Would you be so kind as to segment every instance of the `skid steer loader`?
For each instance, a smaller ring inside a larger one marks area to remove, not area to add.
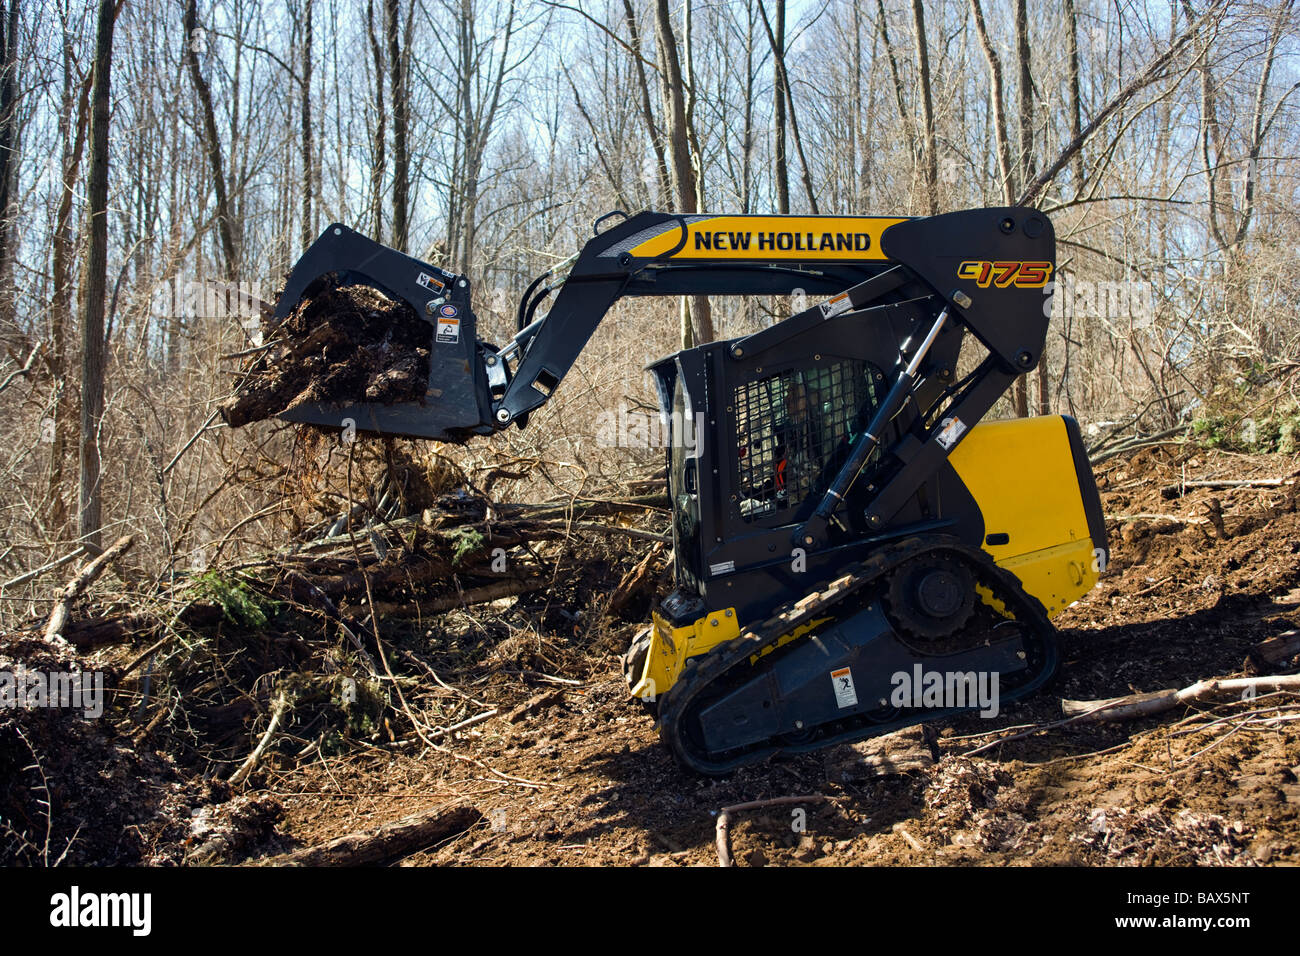
[[[676,588],[658,601],[649,626],[622,659],[632,693],[655,711],[662,740],[681,764],[704,774],[720,774],[780,752],[808,751],[967,711],[991,709],[1037,690],[1052,674],[1058,657],[1052,617],[1090,590],[1105,565],[1107,541],[1098,495],[1075,421],[1061,416],[981,422],[1016,378],[1037,366],[1044,346],[1055,260],[1053,225],[1037,209],[972,209],[927,218],[609,214],[562,273],[539,276],[518,305],[518,333],[500,349],[477,338],[469,280],[380,245],[338,224],[328,228],[297,263],[277,304],[276,320],[284,320],[320,276],[371,285],[413,307],[430,325],[431,355],[427,394],[421,403],[300,407],[282,417],[295,421],[407,437],[458,443],[526,422],[554,393],[612,304],[627,296],[807,295],[812,306],[756,333],[680,351],[650,365],[671,441],[667,456]]]

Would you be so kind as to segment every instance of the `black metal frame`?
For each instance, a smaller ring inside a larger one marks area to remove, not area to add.
[[[804,548],[813,578],[907,530],[961,527],[963,540],[981,540],[983,518],[946,461],[958,442],[944,423],[959,418],[966,431],[983,418],[1018,375],[1037,365],[1045,340],[1050,301],[1041,285],[980,284],[960,267],[965,261],[1056,263],[1051,221],[1035,209],[1008,207],[964,211],[897,222],[883,230],[878,251],[858,259],[832,259],[812,254],[796,259],[681,257],[691,223],[705,218],[646,212],[627,218],[589,239],[563,280],[534,282],[519,307],[520,332],[500,352],[476,339],[468,280],[372,242],[339,225],[329,227],[294,268],[277,309],[277,320],[289,315],[313,280],[327,273],[377,286],[431,320],[444,305],[455,308],[461,320],[458,340],[432,343],[428,399],[423,405],[312,407],[284,417],[337,428],[349,416],[360,430],[457,442],[519,423],[550,399],[615,301],[630,296],[805,294],[836,297],[838,312],[819,304],[759,333],[683,351],[653,364],[664,414],[681,386],[708,423],[698,455],[680,469],[688,487],[670,488],[679,525],[696,524],[691,543],[678,540],[680,581],[708,607],[762,608],[781,588],[772,586],[796,548]],[[894,384],[882,435],[860,437],[817,511],[796,523],[743,519],[733,498],[738,492],[736,421],[727,400],[735,388],[780,368],[849,358],[866,362]],[[957,358],[968,331],[989,354],[954,392]],[[650,258],[632,254],[644,235],[667,235],[676,228],[681,238]],[[534,320],[539,305],[559,287],[550,312]],[[697,599],[678,600],[683,616],[696,612]],[[923,356],[917,353],[932,327],[933,343]]]

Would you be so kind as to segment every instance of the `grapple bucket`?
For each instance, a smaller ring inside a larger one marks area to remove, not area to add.
[[[426,393],[421,401],[391,404],[369,403],[303,405],[279,414],[283,420],[392,436],[462,442],[474,435],[490,433],[491,396],[474,317],[470,307],[470,281],[389,248],[337,223],[328,227],[295,264],[277,304],[273,322],[277,326],[287,318],[317,281],[332,274],[339,285],[367,284],[394,300],[407,303],[429,327],[429,374]]]

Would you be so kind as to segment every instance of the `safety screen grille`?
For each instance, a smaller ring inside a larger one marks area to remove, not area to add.
[[[734,389],[739,477],[739,511],[746,521],[772,515],[803,504],[812,495],[823,495],[847,453],[850,443],[867,425],[879,399],[874,369],[862,360],[839,360],[807,369],[791,369]]]

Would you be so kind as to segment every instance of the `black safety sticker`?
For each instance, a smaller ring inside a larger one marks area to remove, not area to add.
[[[424,272],[420,272],[417,279],[417,283],[421,286],[435,293],[440,293],[446,288],[445,283],[434,277]]]

